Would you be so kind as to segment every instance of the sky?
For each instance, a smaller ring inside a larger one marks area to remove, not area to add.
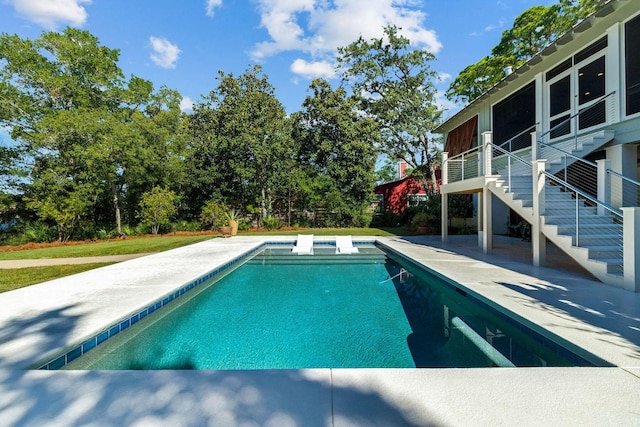
[[[87,30],[97,37],[101,44],[120,51],[119,66],[127,77],[134,75],[152,81],[156,90],[163,86],[177,90],[183,97],[182,109],[187,111],[217,86],[218,70],[238,76],[255,64],[262,66],[279,99],[289,114],[300,110],[312,78],[323,77],[336,86],[340,83],[333,73],[337,47],[348,45],[360,36],[368,39],[381,37],[383,26],[397,25],[416,48],[428,50],[436,56],[430,68],[438,74],[438,102],[446,111],[445,118],[460,109],[445,99],[444,93],[461,70],[488,55],[500,39],[502,31],[511,27],[515,18],[530,6],[554,4],[555,0],[0,0],[0,32],[35,39],[44,31],[60,31],[69,26]]]

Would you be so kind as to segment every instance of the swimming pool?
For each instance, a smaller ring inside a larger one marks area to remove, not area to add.
[[[73,353],[65,369],[254,369],[342,367],[376,367],[380,368],[417,367],[552,366],[588,365],[585,361],[468,297],[463,290],[441,280],[432,273],[391,252],[385,252],[378,246],[364,246],[359,255],[335,255],[331,247],[317,249],[314,256],[290,255],[289,248],[267,246],[259,253],[246,255],[244,264],[234,263],[177,298],[153,309],[153,314],[148,312],[108,339],[87,342],[91,350],[81,357]],[[53,365],[49,362],[43,368],[61,368]]]

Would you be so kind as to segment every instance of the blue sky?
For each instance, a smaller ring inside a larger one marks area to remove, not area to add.
[[[322,76],[338,84],[332,73],[337,47],[347,45],[361,35],[368,39],[381,36],[384,25],[396,24],[416,47],[430,51],[438,57],[430,66],[443,78],[438,83],[440,104],[451,113],[457,109],[442,96],[452,79],[466,66],[489,54],[491,49],[499,40],[502,31],[511,27],[514,18],[531,6],[554,4],[553,0],[170,0],[0,0],[0,32],[14,34],[27,38],[37,38],[43,30],[62,30],[66,25],[86,29],[96,36],[103,45],[120,50],[120,67],[127,76],[133,74],[152,81],[157,89],[163,85],[179,91],[184,97],[183,107],[187,112],[190,105],[215,88],[218,69],[238,76],[253,64],[261,65],[276,90],[276,95],[289,113],[300,110],[311,79]]]

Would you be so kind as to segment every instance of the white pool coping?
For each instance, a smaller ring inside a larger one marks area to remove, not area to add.
[[[497,255],[485,255],[454,242],[444,246],[435,239],[388,237],[357,238],[353,240],[378,240],[463,285],[470,293],[494,303],[617,366],[609,368],[393,369],[337,369],[257,371],[32,371],[21,369],[80,341],[202,275],[266,241],[293,241],[291,236],[237,236],[230,239],[214,239],[1,294],[0,298],[0,425],[275,425],[279,426],[420,425],[640,425],[640,295],[607,287],[580,274],[548,268],[538,268]]]

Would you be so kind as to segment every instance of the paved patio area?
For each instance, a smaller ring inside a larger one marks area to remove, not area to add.
[[[436,237],[374,238],[463,285],[467,291],[503,310],[508,310],[536,329],[552,331],[564,343],[572,343],[615,367],[593,368],[399,369],[333,369],[266,371],[30,371],[23,368],[83,340],[94,333],[266,240],[291,241],[291,237],[238,236],[231,239],[214,239],[186,247],[127,261],[0,295],[0,425],[78,425],[170,425],[385,426],[608,425],[640,425],[640,295],[607,287],[593,280],[570,261],[550,249],[549,264],[555,268],[537,268],[530,266],[527,243],[496,237],[494,252],[485,256],[474,243],[476,236],[452,236],[445,246]]]

